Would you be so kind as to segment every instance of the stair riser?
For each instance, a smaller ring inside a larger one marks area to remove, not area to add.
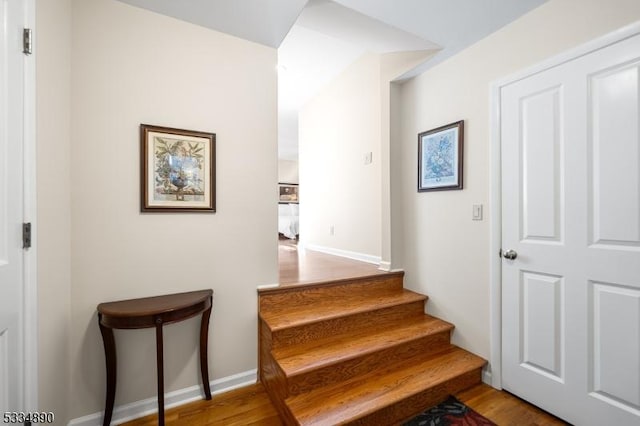
[[[289,395],[296,395],[335,382],[347,380],[358,375],[384,368],[391,364],[402,362],[420,353],[426,356],[446,349],[450,346],[450,330],[444,330],[442,332],[409,341],[371,353],[361,355],[356,358],[340,362],[321,368],[307,372],[286,377]]]
[[[394,425],[410,419],[421,413],[426,409],[436,405],[445,400],[449,395],[457,393],[470,387],[481,383],[481,369],[477,369],[461,375],[434,387],[426,389],[421,392],[392,405],[381,408],[360,418],[338,424],[358,426],[383,425]],[[314,424],[319,426],[323,423],[309,423]]]
[[[283,402],[287,396],[287,383],[284,375],[277,362],[273,359],[271,351],[271,333],[267,325],[262,321],[260,321],[259,360],[259,380],[264,385],[273,405],[282,419],[287,418],[290,420],[289,424],[294,421],[289,410]]]
[[[357,293],[368,294],[391,291],[398,291],[402,289],[403,285],[403,274],[399,273],[395,273],[352,280],[344,282],[313,284],[297,287],[283,287],[261,291],[259,298],[259,306],[260,310],[285,306],[294,306],[314,304],[317,300],[333,298],[338,300]]]
[[[280,347],[294,344],[298,344],[330,336],[343,335],[360,331],[376,323],[380,328],[417,315],[424,315],[424,301],[418,301],[347,316],[299,326],[295,326],[272,332],[272,345],[274,349]]]

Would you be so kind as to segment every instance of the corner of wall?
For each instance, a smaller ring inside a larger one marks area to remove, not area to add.
[[[71,208],[70,143],[71,49],[72,37],[71,32],[72,10],[71,0],[36,0],[36,52],[35,50],[37,89],[36,93],[37,217],[37,264],[39,309],[38,314],[38,365],[39,387],[38,392],[39,410],[55,412],[57,422],[66,423],[69,418],[71,362],[70,350],[71,246]]]

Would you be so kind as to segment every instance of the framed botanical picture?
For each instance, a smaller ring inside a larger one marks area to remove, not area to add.
[[[279,183],[279,203],[299,203],[298,184]]]
[[[464,120],[453,123],[420,133],[418,137],[418,192],[460,189],[463,189],[463,156]]]
[[[216,177],[215,168],[215,134],[203,132],[140,124],[141,160],[141,212],[215,212]]]

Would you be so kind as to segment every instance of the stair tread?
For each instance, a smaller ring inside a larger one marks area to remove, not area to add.
[[[285,374],[288,377],[331,365],[397,345],[431,335],[452,330],[454,325],[429,315],[423,315],[407,319],[402,323],[382,328],[373,326],[355,334],[349,334],[348,338],[338,335],[273,350],[273,355]]]
[[[427,299],[426,296],[404,289],[397,291],[372,293],[364,296],[360,294],[343,297],[338,299],[330,297],[316,301],[312,304],[307,305],[287,306],[265,310],[259,313],[261,320],[262,318],[273,332],[290,327],[302,325],[374,310],[378,310],[383,308]]]
[[[452,346],[442,352],[421,358],[417,356],[401,363],[338,383],[336,383],[288,398],[285,402],[296,419],[303,425],[315,425],[340,424],[363,417],[384,407],[389,406],[422,391],[484,366],[487,361],[458,347]]]

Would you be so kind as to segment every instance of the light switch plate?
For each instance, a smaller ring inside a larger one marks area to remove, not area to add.
[[[364,157],[364,164],[367,165],[372,163],[372,152],[367,152]]]
[[[473,206],[472,219],[473,220],[479,221],[483,219],[483,205],[481,204],[474,204]]]

